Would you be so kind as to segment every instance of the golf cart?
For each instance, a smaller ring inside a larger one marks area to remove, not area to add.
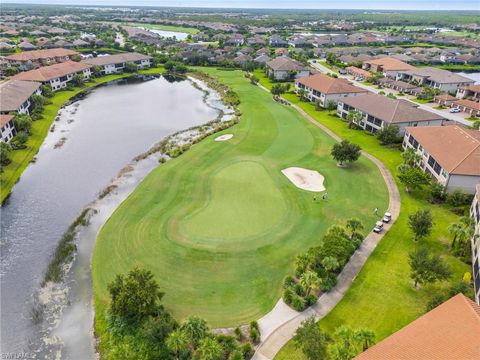
[[[384,225],[382,221],[378,221],[375,226],[373,230],[373,232],[377,233],[381,233],[382,230]]]
[[[385,223],[389,223],[391,221],[391,217],[392,217],[391,213],[387,212],[384,215],[383,219],[381,220]]]

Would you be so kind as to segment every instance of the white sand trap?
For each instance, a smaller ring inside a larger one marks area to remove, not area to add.
[[[226,135],[222,135],[216,138],[215,141],[225,141],[230,140],[233,136],[233,134],[224,134]]]
[[[325,190],[324,184],[324,178],[319,172],[302,168],[295,167],[291,167],[282,170],[282,173],[297,187],[304,190],[308,191],[317,192],[321,192]]]

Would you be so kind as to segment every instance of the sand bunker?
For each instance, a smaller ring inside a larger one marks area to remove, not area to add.
[[[233,136],[233,134],[224,134],[226,135],[222,135],[216,138],[215,141],[226,141],[232,138]]]
[[[282,170],[282,173],[297,187],[304,190],[308,191],[317,192],[321,192],[325,190],[323,183],[324,182],[324,178],[319,172],[302,168],[295,167],[291,167]]]

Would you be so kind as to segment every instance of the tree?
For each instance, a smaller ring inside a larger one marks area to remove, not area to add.
[[[75,87],[80,87],[84,85],[85,81],[83,75],[79,74],[75,74],[72,79],[71,82]]]
[[[251,84],[256,85],[259,81],[258,77],[256,75],[252,75],[251,77],[250,75],[250,80]]]
[[[429,209],[422,209],[424,210],[419,210],[409,216],[409,226],[415,235],[414,240],[416,241],[420,238],[426,237],[430,234],[433,223],[433,220],[431,212]]]
[[[303,273],[300,279],[300,283],[304,288],[306,290],[306,294],[305,297],[309,297],[308,296],[312,290],[318,289],[321,283],[321,280],[315,272],[311,271],[306,271],[308,272]]]
[[[299,89],[298,92],[299,97],[300,95],[300,100],[303,101],[308,101],[308,91],[305,89]]]
[[[223,359],[224,352],[222,347],[219,343],[215,338],[208,336],[210,337],[206,337],[200,341],[200,345],[198,351],[200,355],[200,360],[219,360]]]
[[[343,166],[345,162],[352,162],[357,161],[361,154],[361,149],[358,145],[351,143],[347,140],[343,140],[342,142],[334,144],[332,148],[331,153],[332,157],[338,162],[340,166]]]
[[[375,339],[375,333],[372,331],[368,329],[359,329],[354,331],[354,337],[358,343],[360,343],[362,347],[362,351],[366,351],[373,343]]]
[[[188,341],[189,339],[189,344],[192,350],[196,348],[200,342],[200,340],[204,338],[208,332],[208,326],[206,321],[196,316],[191,316],[185,320],[180,329],[186,334]]]
[[[180,331],[181,330],[177,330],[172,332],[171,332],[169,336],[166,341],[166,345],[169,350],[174,353],[177,360],[180,358],[180,354],[184,353],[184,352],[188,351],[188,339],[184,332]]]
[[[398,134],[399,132],[399,127],[395,125],[389,124],[387,124],[381,128],[375,135],[382,145],[387,145],[392,144],[398,142],[399,138]]]
[[[45,103],[45,98],[41,95],[40,95],[35,94],[30,97],[31,102],[33,106],[33,109],[42,109]]]
[[[421,248],[414,251],[409,254],[409,262],[411,269],[411,277],[414,282],[414,286],[417,287],[417,284],[422,284],[433,283],[437,281],[445,280],[451,277],[452,273],[448,265],[437,255],[430,254],[427,248]]]
[[[25,114],[17,114],[14,118],[13,120],[15,128],[18,132],[24,132],[28,134],[30,134],[30,130],[32,125],[32,121],[29,115]]]
[[[331,100],[327,101],[325,108],[330,112],[332,112],[336,110],[337,108],[337,103],[335,101]]]
[[[352,219],[348,219],[346,223],[346,228],[350,230],[351,231],[351,235],[350,238],[353,239],[354,235],[354,234],[358,233],[358,230],[362,230],[364,227],[361,221],[357,218],[350,218]]]
[[[10,157],[11,147],[8,143],[2,142],[0,142],[0,165],[2,165],[2,169],[3,171],[3,166],[9,165],[11,161]]]
[[[289,91],[290,85],[288,84],[277,84],[279,83],[272,85],[271,93],[274,95],[280,95]]]
[[[451,245],[451,248],[454,249],[455,247],[457,238],[460,237],[464,236],[465,231],[464,226],[462,223],[452,223],[449,227],[448,229],[451,235],[452,233],[453,237]]]
[[[53,97],[53,93],[52,88],[48,85],[42,85],[40,89],[41,89],[41,92],[44,97],[49,98]]]
[[[310,360],[322,360],[326,358],[327,354],[327,337],[320,329],[316,323],[314,317],[312,317],[302,322],[301,326],[297,329],[293,340],[297,348],[301,348],[306,357]]]
[[[96,65],[95,67],[94,65],[91,69],[92,76],[95,78],[100,77],[102,74],[102,70],[100,66]]]
[[[348,326],[344,325],[338,328],[337,328],[334,334],[338,340],[335,344],[330,347],[330,355],[332,359],[337,360],[348,360],[353,358],[358,352],[356,345],[355,332]]]
[[[158,303],[162,298],[164,293],[160,292],[158,283],[155,280],[152,272],[136,267],[126,275],[117,275],[113,282],[108,285],[108,289],[111,299],[110,311],[113,317],[117,317],[122,319],[129,323],[138,323],[142,321],[147,317],[155,313],[158,307]]]
[[[128,73],[133,73],[138,71],[138,67],[135,63],[129,62],[128,62],[125,64],[124,71]]]
[[[447,196],[446,191],[446,187],[443,185],[435,181],[431,181],[433,182],[430,185],[430,197],[429,201],[433,203],[440,203],[444,202]]]
[[[349,123],[349,128],[354,128],[358,126],[361,121],[362,121],[363,117],[362,113],[356,110],[353,110],[349,112],[346,118]]]
[[[328,257],[323,258],[321,262],[322,265],[325,270],[331,272],[336,271],[340,266],[339,262],[338,261],[335,257],[330,256],[326,256]]]
[[[416,165],[421,159],[421,155],[416,152],[413,148],[407,148],[401,155],[404,161],[404,164],[408,165],[412,167]]]
[[[399,180],[405,185],[405,191],[408,192],[415,189],[421,189],[425,185],[427,185],[430,181],[429,176],[419,169],[415,167],[406,166],[400,169],[400,173],[398,176]]]
[[[26,132],[22,131],[19,131],[12,140],[12,142],[14,145],[16,149],[26,148],[25,147],[27,146],[25,145],[28,140],[29,136]]]

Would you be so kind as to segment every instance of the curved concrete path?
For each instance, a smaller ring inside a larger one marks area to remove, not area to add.
[[[392,221],[384,226],[384,231],[380,234],[370,232],[356,251],[337,278],[337,285],[329,292],[321,295],[315,304],[302,312],[297,312],[286,305],[281,298],[274,308],[258,321],[261,334],[261,340],[252,359],[257,360],[271,360],[294,335],[297,328],[307,319],[314,316],[317,321],[329,313],[340,301],[348,290],[370,255],[383,237],[397,219],[400,211],[400,195],[393,177],[389,171],[381,161],[362,150],[362,155],[373,161],[378,168],[386,184],[389,195],[389,210],[392,215]],[[325,126],[319,123],[298,106],[289,104],[311,123],[320,128],[338,142],[343,140]],[[264,86],[258,85],[265,90],[269,91]]]

